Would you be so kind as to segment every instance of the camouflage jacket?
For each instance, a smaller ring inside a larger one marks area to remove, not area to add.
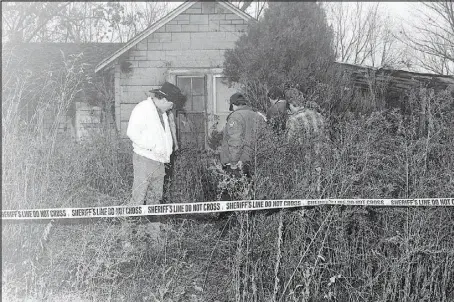
[[[256,149],[256,145],[258,137],[262,128],[265,124],[263,117],[249,107],[243,107],[231,113],[227,118],[226,124],[224,129],[223,140],[220,153],[221,164],[235,164],[240,160],[244,163],[253,161],[254,153]]]

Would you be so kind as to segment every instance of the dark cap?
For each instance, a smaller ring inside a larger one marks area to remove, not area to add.
[[[229,110],[232,111],[233,111],[233,105],[246,105],[248,104],[248,100],[246,99],[242,93],[236,92],[238,93],[234,93],[230,98],[230,103]]]
[[[181,96],[181,90],[176,86],[168,82],[166,82],[159,88],[150,90],[150,92],[151,92],[157,95],[164,97],[169,101],[174,102],[177,98]]]
[[[246,99],[242,93],[236,92],[238,93],[234,93],[230,98],[230,104],[237,105],[246,105],[248,104],[248,100]]]

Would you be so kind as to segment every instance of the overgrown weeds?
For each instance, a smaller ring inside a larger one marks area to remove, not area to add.
[[[454,301],[454,213],[451,208],[393,208],[324,206],[304,209],[269,212],[237,213],[230,220],[200,220],[198,215],[162,219],[161,241],[157,244],[150,234],[150,223],[146,219],[46,221],[40,222],[2,222],[2,294],[8,299],[62,300],[169,301]],[[217,200],[221,190],[229,186],[237,198],[273,199],[292,198],[383,198],[454,197],[454,158],[453,97],[448,93],[422,89],[412,93],[408,100],[411,111],[404,114],[398,110],[380,111],[365,115],[329,116],[330,136],[320,149],[320,158],[316,157],[312,143],[300,145],[287,144],[284,139],[269,132],[265,133],[258,147],[252,186],[245,183],[230,184],[220,170],[215,151],[180,150],[175,156],[172,179],[166,192],[167,203]],[[4,94],[15,98],[4,98],[2,118],[6,131],[2,137],[2,204],[4,209],[118,205],[129,198],[132,177],[131,148],[128,142],[102,132],[86,143],[74,143],[41,126],[22,124],[13,103],[18,94]],[[321,158],[321,191],[316,190],[317,176],[315,162]]]

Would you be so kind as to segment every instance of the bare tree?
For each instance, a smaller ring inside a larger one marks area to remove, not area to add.
[[[420,3],[420,8],[416,8],[414,16],[416,20],[407,22],[406,27],[402,28],[400,39],[409,46],[415,50],[420,55],[414,57],[415,63],[419,66],[431,72],[439,74],[450,75],[454,75],[454,5],[452,0],[446,1],[428,2]]]
[[[42,32],[53,18],[57,15],[71,3],[69,2],[2,2],[2,40],[26,42],[30,42],[39,37]]]
[[[232,3],[232,4],[240,9],[245,12],[248,13],[255,18],[258,19],[261,17],[264,10],[267,6],[267,1],[259,1],[247,0],[245,1],[228,1]]]
[[[124,4],[120,22],[115,23],[117,38],[120,42],[125,42],[132,38],[145,29],[150,26],[169,12],[169,2],[132,2]],[[115,39],[113,35],[110,39]]]
[[[128,3],[118,2],[2,2],[2,42],[75,42],[79,43],[92,42],[125,42],[149,26],[167,13],[170,6],[165,2],[132,2]]]
[[[381,8],[379,3],[370,4],[361,2],[348,3],[340,2],[325,2],[323,4],[327,12],[328,20],[332,27],[334,32],[334,43],[337,60],[343,62],[362,65],[398,67],[402,66],[401,51],[398,45],[398,41],[395,37],[392,31],[390,18]]]

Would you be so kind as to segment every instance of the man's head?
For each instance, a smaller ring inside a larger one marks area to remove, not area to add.
[[[306,108],[314,110],[320,112],[320,107],[316,102],[308,100],[309,99],[305,98],[302,92],[295,88],[290,88],[285,91],[285,95],[289,105],[289,109],[293,112],[295,112],[303,108]]]
[[[230,98],[230,105],[229,110],[232,111],[233,111],[239,108],[237,107],[248,105],[249,103],[242,93],[236,92],[238,93],[234,93]]]
[[[305,100],[302,92],[295,88],[290,88],[285,90],[285,97],[288,102],[296,106],[303,106]]]
[[[305,100],[303,95],[302,92],[295,88],[289,88],[285,90],[285,97],[288,103],[288,106],[291,112],[295,112],[304,107]]]
[[[268,91],[267,96],[268,98],[273,101],[277,100],[284,99],[284,94],[282,90],[278,87],[276,86],[274,86]]]
[[[152,98],[157,108],[162,112],[166,112],[172,109],[174,104],[174,103],[168,100],[167,99],[166,97],[158,94],[152,94]]]
[[[155,104],[161,112],[165,112],[173,108],[174,102],[181,94],[181,90],[176,86],[166,81],[161,87],[156,89],[150,90],[151,96]]]

